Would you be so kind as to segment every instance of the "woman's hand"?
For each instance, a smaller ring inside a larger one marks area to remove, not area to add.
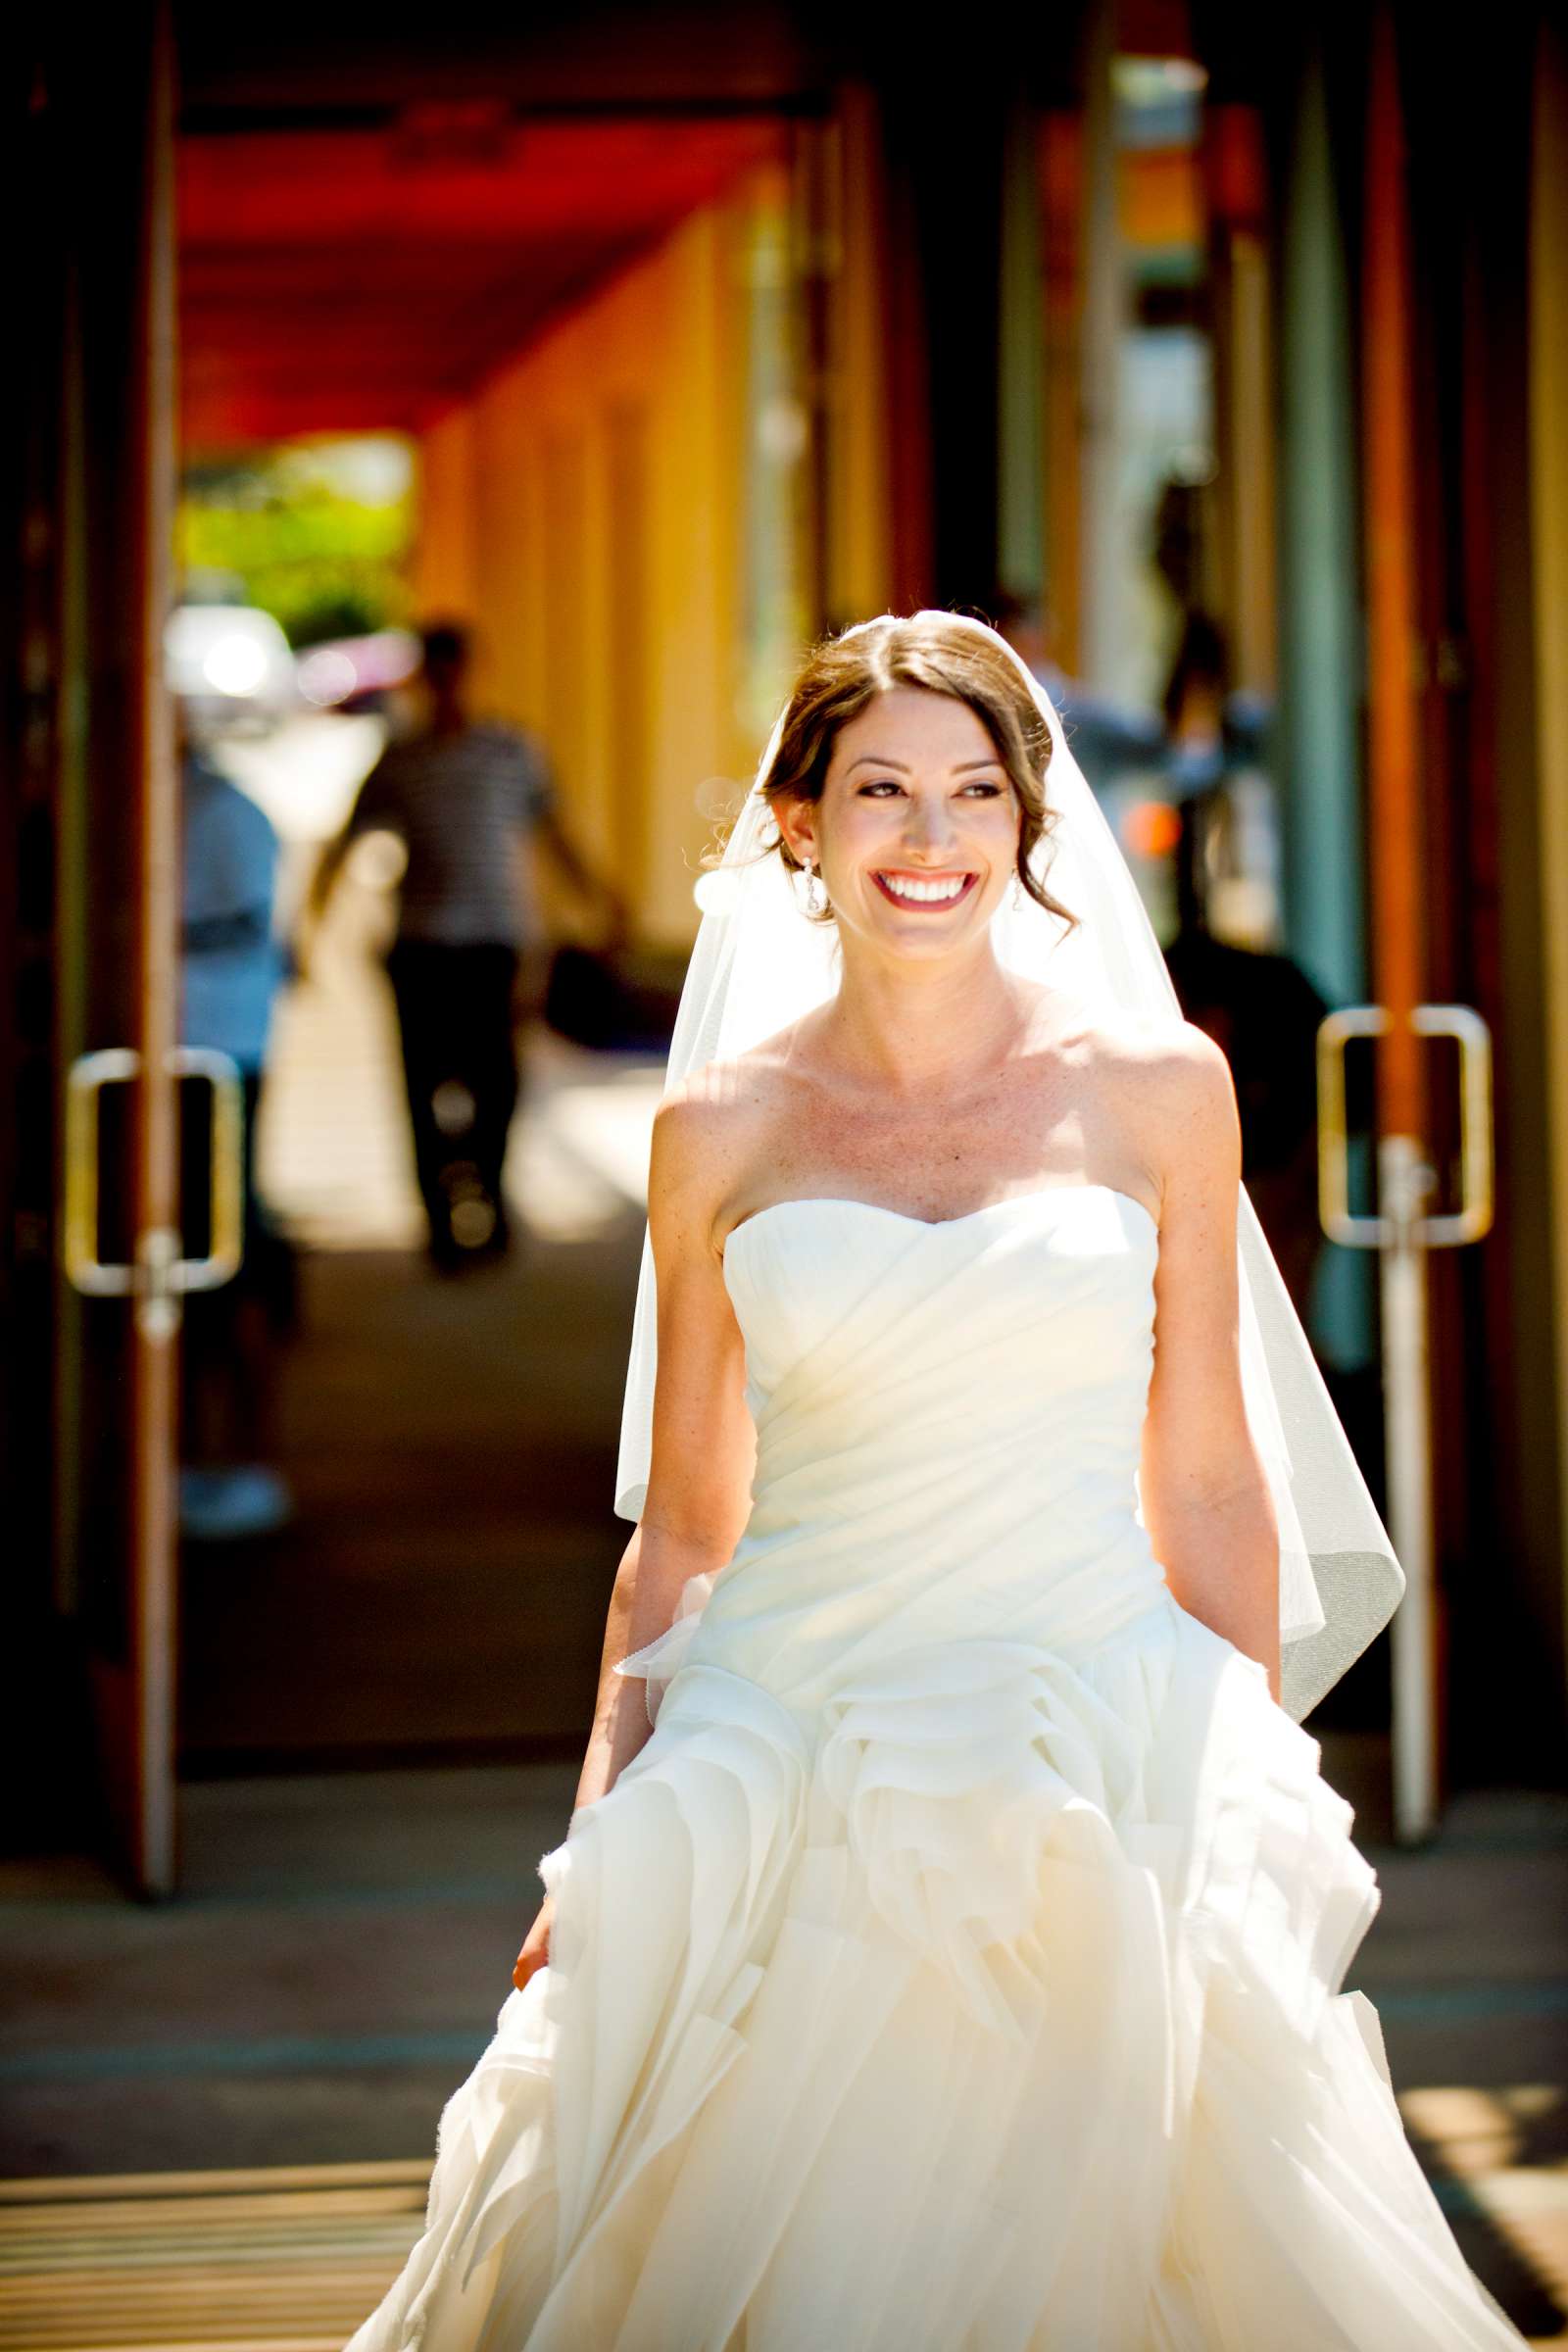
[[[549,1962],[550,1939],[553,1923],[553,1897],[547,1895],[521,1948],[514,1966],[513,1983],[519,1989],[525,1987],[532,1976]]]

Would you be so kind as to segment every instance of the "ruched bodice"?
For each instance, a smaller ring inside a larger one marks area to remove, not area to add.
[[[1155,1600],[1163,1581],[1138,1511],[1136,1476],[1152,1363],[1157,1226],[1140,1202],[1108,1186],[1060,1184],[935,1224],[854,1200],[787,1200],[742,1222],[727,1241],[724,1277],[743,1333],[758,1449],[751,1518],[730,1562],[713,1581],[702,1579],[672,1639],[638,1654],[659,1681],[688,1656],[752,1677],[796,1705],[813,1706],[840,1678],[914,1643],[983,1637],[1039,1641],[1075,1655]]]

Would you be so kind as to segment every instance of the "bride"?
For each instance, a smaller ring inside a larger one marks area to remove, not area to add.
[[[810,657],[705,900],[652,1153],[647,1253],[627,1394],[618,1507],[637,1520],[611,1599],[599,1701],[568,1836],[539,1866],[547,1890],[489,2048],[444,2111],[424,2235],[350,2352],[1444,2352],[1523,2342],[1466,2267],[1404,2136],[1371,2005],[1339,1987],[1379,1897],[1299,1717],[1388,1618],[1400,1579],[1242,1189],[1234,1091],[1220,1051],[1181,1019],[1135,891],[1045,698],[1004,641],[976,621],[931,612],[856,627]]]

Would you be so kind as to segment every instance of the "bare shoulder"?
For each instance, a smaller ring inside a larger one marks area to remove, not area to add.
[[[1108,1080],[1150,1090],[1167,1111],[1176,1116],[1209,1117],[1235,1103],[1230,1066],[1220,1046],[1204,1031],[1190,1021],[1125,1015],[1095,1023],[1081,1032],[1084,1047]]]
[[[1233,1075],[1223,1050],[1201,1029],[1188,1020],[1137,1015],[1117,1015],[1078,1023],[1063,1041],[1064,1051],[1081,1062],[1121,1134],[1133,1141],[1168,1203],[1212,1185],[1240,1180],[1240,1131]]]
[[[707,1063],[667,1090],[655,1114],[650,1168],[650,1214],[711,1232],[718,1210],[746,1167],[754,1161],[779,1112],[787,1033],[739,1055]]]

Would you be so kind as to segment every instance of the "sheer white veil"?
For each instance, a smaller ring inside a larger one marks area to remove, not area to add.
[[[1279,1526],[1283,1705],[1298,1721],[1334,1685],[1394,1614],[1404,1579],[1244,1187],[1239,1201],[1240,1362],[1250,1425],[1268,1476]],[[977,631],[1018,665],[1048,725],[1053,748],[1045,791],[1055,820],[1035,853],[1035,872],[1079,921],[1071,930],[1022,893],[1009,892],[992,921],[996,953],[1004,966],[1079,999],[1093,1010],[1181,1021],[1178,1000],[1133,877],[1068,744],[1051,700],[1004,639],[978,621],[945,612],[931,617]],[[667,1068],[666,1087],[709,1061],[741,1054],[830,997],[838,984],[835,928],[805,919],[797,879],[769,848],[778,836],[770,807],[754,783],[730,834],[722,860],[696,886],[703,916],[684,984]],[[645,1236],[622,1420],[615,1509],[635,1521],[646,1495],[657,1360],[655,1272]],[[781,711],[760,764],[758,782],[768,770],[784,724]]]

